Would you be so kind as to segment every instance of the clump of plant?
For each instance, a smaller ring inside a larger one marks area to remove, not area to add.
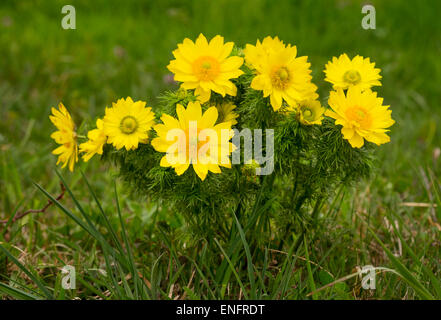
[[[319,98],[316,85],[312,81],[310,65],[306,56],[298,56],[296,47],[270,37],[242,49],[218,36],[209,41],[201,34],[195,42],[186,38],[173,53],[174,58],[168,66],[181,88],[163,94],[158,105],[147,107],[145,101],[134,101],[129,97],[119,100],[106,109],[104,117],[97,119],[95,128],[87,133],[87,141],[79,144],[74,124],[66,108],[60,103],[58,111],[53,107],[51,120],[58,129],[51,137],[60,145],[53,153],[59,155],[58,161],[72,171],[80,152],[84,161],[88,161],[96,154],[101,155],[101,160],[114,163],[119,169],[120,176],[139,197],[140,201],[153,201],[169,209],[171,213],[184,216],[191,235],[224,239],[231,238],[238,221],[250,239],[256,243],[276,238],[281,244],[288,234],[301,232],[317,219],[320,210],[338,188],[352,184],[369,175],[372,167],[374,146],[389,142],[388,129],[393,123],[390,110],[371,88],[380,85],[380,70],[367,58],[356,56],[352,60],[345,54],[333,59],[325,67],[326,80],[333,85],[326,105]]]

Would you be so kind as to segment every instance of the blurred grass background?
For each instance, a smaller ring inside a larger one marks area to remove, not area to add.
[[[373,180],[359,187],[337,219],[336,226],[344,225],[356,235],[360,226],[354,222],[353,211],[359,209],[373,215],[373,228],[384,228],[384,214],[397,214],[411,227],[410,238],[414,248],[438,261],[440,257],[440,234],[436,222],[441,216],[439,206],[436,212],[426,207],[400,207],[401,202],[433,203],[436,199],[436,180],[441,172],[440,146],[441,138],[441,24],[439,17],[441,1],[370,1],[376,8],[376,30],[364,30],[361,26],[363,1],[336,0],[294,1],[247,0],[185,1],[172,0],[150,1],[83,0],[61,1],[30,0],[26,1],[2,0],[0,5],[0,157],[2,172],[0,176],[0,219],[6,219],[22,200],[22,208],[42,207],[46,199],[31,186],[34,180],[56,194],[58,185],[54,170],[56,159],[50,152],[55,146],[49,135],[54,129],[48,118],[50,108],[62,100],[71,112],[77,124],[87,126],[104,113],[104,108],[120,97],[130,96],[135,99],[142,99],[154,106],[160,93],[167,89],[176,88],[166,67],[176,46],[186,37],[195,39],[200,32],[210,38],[218,34],[242,47],[270,34],[297,46],[300,55],[307,55],[312,65],[314,82],[319,86],[322,101],[326,101],[330,85],[324,82],[323,67],[331,58],[345,52],[352,56],[357,54],[371,58],[382,71],[382,87],[375,88],[393,111],[392,116],[397,122],[391,129],[391,143],[378,148],[378,169]],[[70,233],[67,220],[52,209],[48,213],[24,219],[16,231],[15,245],[32,255],[42,248],[48,249],[55,241],[64,242],[57,233],[73,235],[72,242],[82,239],[82,232]],[[110,183],[114,176],[96,160],[80,165],[89,177],[106,207],[113,207]],[[145,228],[151,227],[149,208],[121,192],[129,209],[126,218],[132,222],[132,241],[145,238]],[[76,13],[76,30],[61,29],[61,8],[67,4],[75,5]],[[88,193],[79,181],[80,173],[64,173],[71,186],[84,202]],[[371,259],[372,249],[368,244],[362,244],[367,253],[361,259],[357,253],[348,258],[356,264]],[[349,237],[331,252],[343,263],[341,254],[348,242],[356,246]]]

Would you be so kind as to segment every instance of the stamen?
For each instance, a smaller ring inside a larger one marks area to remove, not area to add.
[[[203,81],[207,81],[214,80],[219,73],[220,71],[220,65],[218,61],[212,57],[208,56],[204,56],[195,60],[192,65],[194,74],[198,77],[199,80]]]
[[[284,66],[280,67],[278,67],[273,70],[271,74],[271,81],[273,86],[279,89],[283,90],[288,86],[290,78],[289,70]]]
[[[344,81],[353,85],[354,85],[358,84],[361,80],[361,76],[359,72],[356,70],[349,70],[344,73],[343,78]]]
[[[364,108],[356,106],[353,107],[348,109],[347,108],[346,114],[347,118],[355,124],[360,126],[364,128],[369,128],[372,122],[369,114]]]
[[[308,121],[314,121],[314,114],[313,110],[309,109],[311,108],[305,107],[304,108],[302,111],[303,118]]]
[[[132,116],[127,116],[123,118],[120,123],[120,129],[122,133],[127,134],[131,134],[136,131],[138,127],[138,123],[136,119]]]

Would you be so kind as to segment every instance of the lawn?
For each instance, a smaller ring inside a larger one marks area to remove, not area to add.
[[[370,1],[376,8],[376,30],[364,30],[361,26],[363,1],[327,1],[250,0],[184,1],[172,0],[150,1],[71,1],[76,10],[76,30],[63,30],[61,9],[67,1],[25,1],[3,0],[0,6],[0,221],[0,278],[0,298],[171,299],[441,299],[441,155],[441,42],[440,1]],[[377,88],[378,93],[391,108],[396,124],[390,129],[391,142],[377,148],[374,174],[369,178],[341,191],[326,202],[314,228],[309,230],[297,247],[299,233],[288,234],[284,243],[264,242],[247,249],[247,233],[223,242],[191,237],[184,218],[132,191],[119,178],[117,169],[96,159],[79,165],[74,173],[55,167],[56,159],[50,152],[56,147],[49,135],[55,130],[49,119],[50,109],[63,100],[79,127],[87,128],[114,100],[129,96],[155,107],[161,92],[178,88],[166,67],[177,45],[185,38],[195,39],[201,32],[209,38],[219,34],[241,47],[270,35],[297,46],[299,55],[308,55],[314,82],[319,86],[320,100],[326,101],[330,86],[324,82],[324,67],[328,60],[343,53],[370,57],[382,71],[382,86]],[[356,270],[366,265],[386,268],[377,272],[375,290],[363,290]],[[19,219],[10,218],[28,210],[44,208],[49,196],[60,195],[60,179],[67,188],[58,206],[52,205],[43,212],[29,214]],[[76,290],[63,290],[61,269],[68,264],[76,268]]]

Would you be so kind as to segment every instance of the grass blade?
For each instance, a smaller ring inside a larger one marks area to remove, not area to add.
[[[251,291],[251,299],[256,299],[255,280],[254,273],[254,269],[251,255],[248,243],[247,243],[244,232],[235,214],[233,212],[233,215],[235,219],[236,225],[238,229],[241,240],[244,247],[247,259],[247,266],[248,276],[250,281]]]
[[[44,294],[48,299],[53,299],[53,295],[52,294],[40,280],[29,270],[14,257],[1,243],[0,246],[0,250],[18,267],[33,281]]]

